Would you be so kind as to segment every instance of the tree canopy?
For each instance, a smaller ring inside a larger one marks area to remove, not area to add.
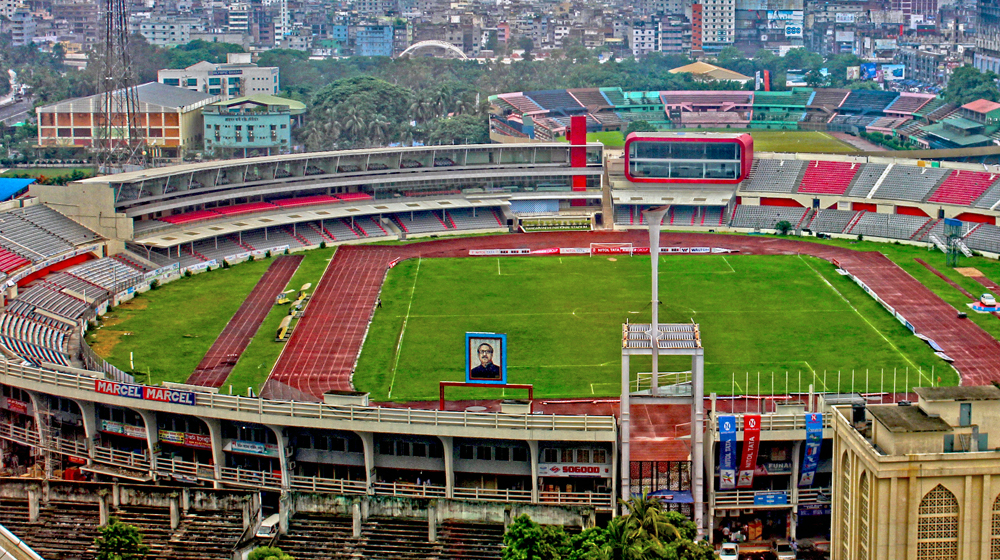
[[[294,560],[293,557],[285,553],[279,547],[259,547],[251,551],[246,560]]]
[[[95,538],[96,560],[141,560],[145,558],[149,551],[148,547],[142,543],[142,534],[135,526],[121,522],[115,517],[110,517],[107,525],[100,529],[99,536]]]
[[[1000,100],[1000,91],[997,86],[997,81],[1000,77],[995,72],[982,72],[971,66],[966,65],[956,69],[949,80],[948,85],[943,94],[944,100],[959,105],[982,99],[996,102]]]

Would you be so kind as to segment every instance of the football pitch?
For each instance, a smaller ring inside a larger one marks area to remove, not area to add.
[[[857,152],[856,148],[835,138],[828,133],[815,131],[743,129],[676,129],[663,132],[711,132],[734,133],[748,133],[754,138],[754,151],[759,152],[843,153]],[[624,135],[617,131],[587,133],[587,142],[602,142],[605,146],[618,148],[624,146]]]
[[[440,381],[464,381],[464,332],[507,333],[508,383],[533,383],[536,398],[580,398],[613,396],[620,393],[622,323],[651,321],[649,258],[564,256],[405,260],[390,271],[380,296],[384,306],[376,311],[354,377],[356,389],[370,392],[373,400],[411,401],[437,399]],[[903,391],[909,387],[958,384],[957,373],[850,280],[836,273],[832,264],[807,256],[748,256],[731,254],[660,257],[660,322],[698,322],[705,351],[706,393],[765,394],[806,391],[811,383],[820,391]],[[448,399],[521,397],[524,391],[452,388]],[[671,357],[660,359],[660,371],[687,371],[691,359]],[[632,358],[631,377],[651,369],[649,358]]]

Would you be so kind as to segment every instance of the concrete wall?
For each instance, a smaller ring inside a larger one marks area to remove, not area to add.
[[[323,513],[347,516],[352,515],[352,506],[356,501],[362,504],[362,512],[367,512],[367,517],[389,517],[426,518],[429,504],[435,507],[438,522],[449,520],[480,522],[503,523],[522,514],[527,514],[538,523],[576,527],[591,527],[595,522],[593,509],[585,507],[555,506],[497,502],[476,502],[464,500],[428,499],[382,496],[340,496],[336,495],[296,493],[292,497],[292,510],[298,512]]]
[[[95,183],[74,183],[70,186],[42,185],[36,183],[29,186],[29,194],[37,197],[52,208],[103,236],[109,239],[109,254],[115,254],[124,249],[123,240],[133,239],[132,220],[121,214],[115,212],[114,192],[107,184]]]

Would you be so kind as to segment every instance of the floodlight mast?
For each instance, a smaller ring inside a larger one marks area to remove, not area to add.
[[[642,213],[647,221],[650,245],[651,267],[651,302],[652,308],[651,325],[649,333],[651,342],[652,354],[651,395],[659,395],[658,384],[659,331],[658,312],[658,270],[659,242],[661,223],[663,218],[669,210],[670,206],[665,205],[655,208],[646,209]]]

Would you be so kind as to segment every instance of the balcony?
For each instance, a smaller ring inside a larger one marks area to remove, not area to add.
[[[253,488],[264,488],[277,490],[281,490],[281,476],[270,472],[253,471],[237,468],[224,467],[220,469],[220,481],[231,484],[242,486],[247,486]]]
[[[829,503],[831,488],[811,488],[799,490],[797,501],[793,500],[792,490],[759,491],[749,490],[715,491],[713,504],[715,508],[724,509],[732,509],[762,507],[789,507],[806,504]],[[771,503],[759,503],[755,499],[761,494],[767,492],[783,492],[787,494],[787,504]]]
[[[614,501],[614,496],[609,492],[540,492],[540,502],[544,504],[575,505],[592,506],[596,508],[608,510],[612,509]]]
[[[488,501],[517,502],[531,502],[531,490],[507,490],[480,488],[455,487],[453,494],[456,499],[464,499]]]
[[[95,445],[93,458],[97,462],[129,469],[148,472],[150,469],[150,460],[145,454],[133,453]]]
[[[307,491],[317,493],[352,494],[363,494],[367,493],[367,485],[365,481],[359,481],[335,479],[328,479],[316,477],[294,476],[290,476],[290,487],[294,490]]]
[[[373,483],[374,493],[378,495],[405,496],[406,497],[433,497],[442,498],[446,496],[446,488],[443,486],[427,485],[420,485],[409,483],[401,483],[395,482],[391,483],[379,482]]]

